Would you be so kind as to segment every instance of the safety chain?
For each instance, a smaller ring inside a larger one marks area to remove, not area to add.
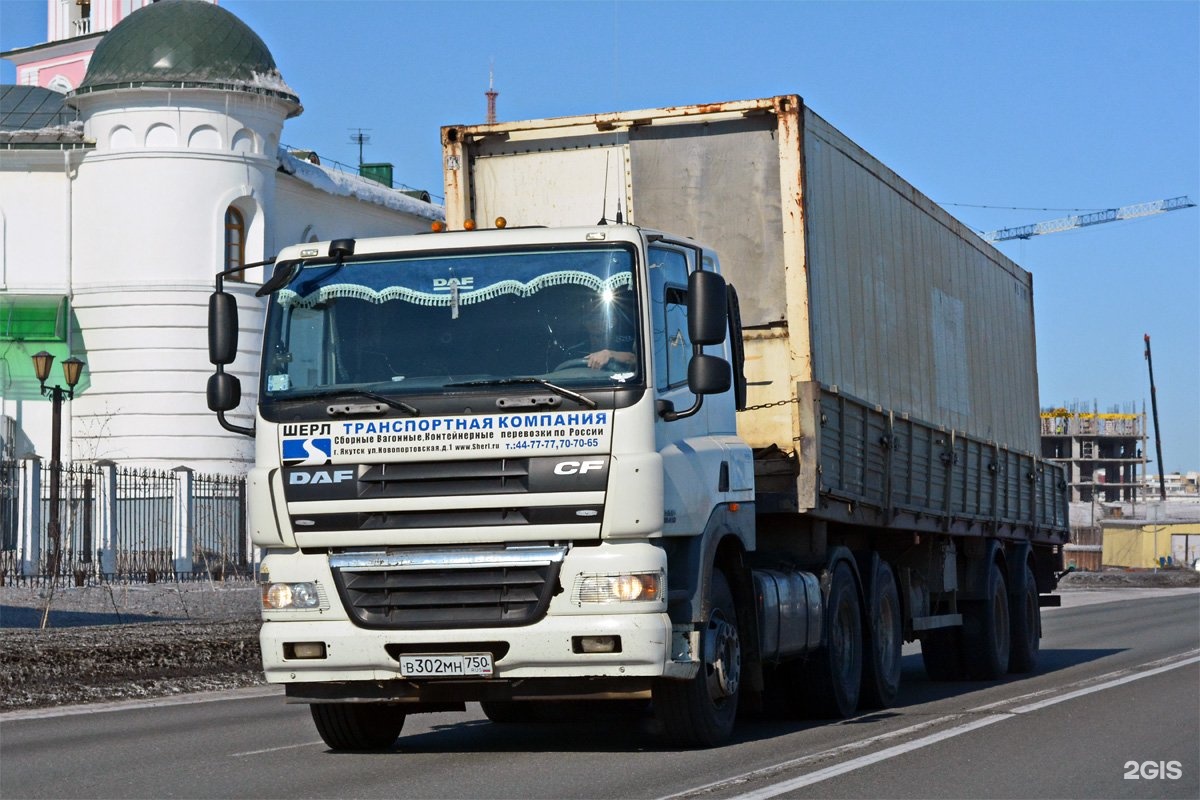
[[[790,399],[777,401],[745,407],[739,411],[743,412],[750,411],[799,403],[799,398],[792,398]]]

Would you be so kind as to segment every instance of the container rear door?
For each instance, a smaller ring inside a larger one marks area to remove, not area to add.
[[[597,224],[602,218],[615,223],[618,207],[628,222],[628,147],[622,137],[605,137],[606,141],[586,147],[572,146],[569,142],[539,141],[536,146],[510,142],[484,143],[476,153],[472,165],[474,208],[471,212],[481,226],[490,227],[497,216],[504,216],[509,227],[541,226],[556,227]]]

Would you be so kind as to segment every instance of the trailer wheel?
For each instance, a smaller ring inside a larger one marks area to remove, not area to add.
[[[653,706],[666,738],[677,745],[691,747],[710,747],[721,743],[730,736],[737,711],[742,661],[739,633],[735,605],[727,579],[720,570],[713,569],[710,591],[711,602],[705,627],[701,634],[701,663],[696,676],[688,681],[658,680],[653,687]]]
[[[887,562],[881,559],[877,561],[870,592],[864,640],[863,678],[860,706],[864,708],[886,708],[891,706],[899,690],[901,671],[901,653],[903,634],[899,594],[893,572]]]
[[[1039,653],[1041,631],[1039,597],[1034,574],[1029,566],[1025,565],[1022,586],[1020,591],[1010,596],[1011,645],[1007,670],[1012,673],[1031,673],[1036,667]]]
[[[961,628],[955,627],[927,631],[920,636],[922,657],[927,675],[932,681],[962,681],[966,675],[963,663]]]
[[[824,623],[826,645],[804,664],[800,689],[805,709],[810,715],[821,718],[846,718],[852,715],[858,707],[863,673],[863,649],[862,620],[856,582],[852,571],[846,562],[840,560],[833,569]]]
[[[988,567],[983,599],[963,602],[963,656],[967,677],[978,680],[994,680],[1008,672],[1011,638],[1009,607],[1005,581],[998,564],[993,561]]]
[[[311,714],[319,735],[329,748],[336,751],[365,751],[386,749],[396,741],[405,721],[405,714],[395,706],[381,704],[341,703],[317,703],[310,705]]]

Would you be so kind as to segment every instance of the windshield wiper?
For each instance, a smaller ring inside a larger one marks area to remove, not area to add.
[[[334,389],[292,394],[277,399],[282,400],[305,399],[320,399],[338,397],[362,397],[408,413],[413,416],[420,416],[420,410],[412,405],[369,390],[348,388],[346,389]],[[347,406],[339,412],[334,411],[335,406],[329,406],[329,413],[357,413],[358,408]],[[362,411],[369,411],[372,409],[362,409]]]
[[[590,398],[582,394],[557,385],[544,379],[533,377],[523,377],[519,378],[485,379],[445,384],[446,388],[457,387],[486,386],[531,385],[541,386],[561,396],[575,401],[588,408],[596,408],[598,404]]]

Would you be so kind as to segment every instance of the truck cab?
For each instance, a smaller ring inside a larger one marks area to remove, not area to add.
[[[518,700],[606,697],[649,698],[656,679],[694,680],[700,670],[709,565],[726,535],[752,548],[753,468],[751,451],[736,435],[728,290],[714,252],[685,239],[625,224],[559,229],[482,230],[300,245],[281,252],[263,292],[268,301],[255,419],[256,463],[250,475],[252,541],[264,549],[262,653],[267,680],[286,685],[289,699],[314,704],[314,716],[352,714],[353,702],[387,701],[402,715],[477,699],[498,716],[512,716]],[[214,339],[228,339],[236,327],[225,300],[214,299]],[[231,374],[210,385],[210,405],[231,411]],[[741,523],[729,523],[729,508],[741,509]]]

